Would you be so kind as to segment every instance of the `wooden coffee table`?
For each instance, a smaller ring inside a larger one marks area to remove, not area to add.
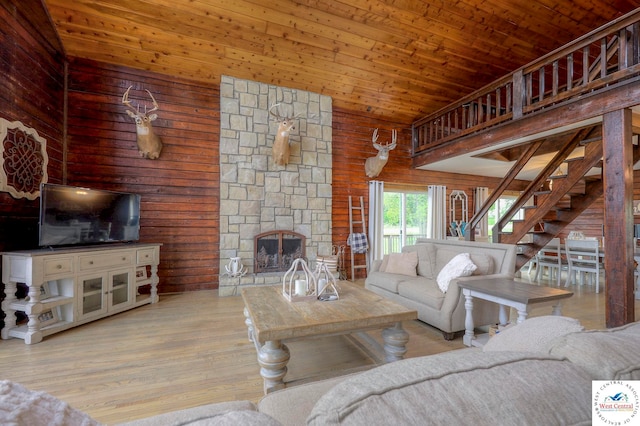
[[[285,387],[284,377],[287,372],[287,364],[290,358],[289,348],[282,342],[313,337],[347,334],[374,329],[385,328],[382,333],[384,344],[385,361],[390,362],[402,359],[407,350],[406,346],[410,335],[402,328],[402,322],[417,319],[417,312],[391,301],[348,281],[339,281],[338,286],[340,298],[334,301],[309,301],[289,302],[282,294],[282,286],[249,287],[242,290],[242,295],[245,305],[244,313],[250,341],[254,342],[258,355],[258,362],[261,368],[260,373],[264,380],[264,394]]]
[[[487,278],[475,280],[462,281],[458,283],[465,297],[465,306],[466,310],[464,344],[468,346],[482,346],[484,343],[483,339],[476,339],[474,332],[473,307],[473,297],[479,298],[500,304],[499,318],[500,324],[506,324],[508,320],[507,306],[515,308],[518,314],[517,323],[524,321],[528,315],[529,306],[538,303],[553,303],[552,315],[561,315],[561,300],[573,296],[572,292],[559,289],[540,286],[516,281],[506,278]]]

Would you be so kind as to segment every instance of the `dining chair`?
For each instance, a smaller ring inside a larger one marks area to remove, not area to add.
[[[577,275],[579,285],[582,285],[585,277],[588,278],[591,284],[595,278],[595,292],[599,294],[599,289],[600,273],[604,271],[603,259],[600,252],[600,242],[596,239],[585,239],[581,240],[565,239],[565,249],[568,265],[568,272],[565,287],[570,285],[575,280]]]
[[[535,281],[539,281],[544,273],[544,269],[547,268],[549,279],[551,280],[555,278],[558,285],[560,287],[561,279],[561,274],[562,270],[567,268],[567,263],[563,256],[560,240],[559,238],[553,238],[537,253],[535,262],[536,264],[536,268]]]

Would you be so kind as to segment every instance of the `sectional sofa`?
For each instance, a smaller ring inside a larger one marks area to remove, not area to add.
[[[605,386],[599,388],[603,398],[614,398],[639,407],[640,389],[614,391],[622,380],[640,380],[640,322],[608,330],[584,331],[577,320],[559,316],[532,317],[495,335],[483,348],[466,348],[428,356],[407,359],[383,365],[361,373],[291,387],[269,394],[256,404],[249,401],[224,402],[168,413],[130,422],[125,426],[216,425],[368,425],[390,424],[405,425],[591,425],[593,405],[592,380],[606,380]],[[0,423],[33,426],[56,424],[73,425],[98,425],[94,420],[48,394],[27,390],[14,382],[0,382]],[[637,425],[640,414],[637,410],[622,412],[618,420]],[[595,412],[606,420],[607,413]]]

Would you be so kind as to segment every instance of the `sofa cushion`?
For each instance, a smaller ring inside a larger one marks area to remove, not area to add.
[[[281,424],[266,414],[257,411],[257,407],[252,401],[229,401],[198,406],[191,408],[167,412],[153,416],[120,424],[117,426],[180,426],[184,425],[195,426],[214,426],[256,425],[275,426]]]
[[[437,248],[436,252],[435,269],[434,273],[436,277],[439,272],[457,255],[464,251],[454,249],[442,248]]]
[[[370,274],[369,274],[366,280],[367,285],[381,288],[390,292],[397,293],[398,291],[398,284],[409,279],[412,279],[412,277],[400,274],[394,274],[383,272],[375,272]]]
[[[418,255],[418,262],[417,271],[418,275],[428,278],[435,278],[435,275],[434,271],[435,267],[436,249],[434,245],[430,243],[423,244],[409,245],[402,248],[402,252],[408,252],[415,251]]]
[[[441,291],[444,293],[448,290],[449,284],[452,279],[471,275],[478,267],[471,260],[469,253],[460,253],[452,258],[439,272],[437,278],[437,283]]]
[[[318,401],[307,420],[307,424],[318,425],[357,424],[362,425],[387,424],[436,424],[459,425],[534,424],[538,425],[565,424],[591,424],[591,379],[586,372],[569,362],[544,355],[509,352],[486,353],[469,349],[399,361],[381,366],[339,383]]]
[[[258,408],[260,412],[266,414],[284,425],[302,425],[321,396],[327,392],[337,384],[358,373],[353,373],[348,375],[340,376],[298,385],[293,388],[287,388],[270,393],[264,396],[258,403]]]
[[[412,301],[424,304],[439,311],[445,298],[445,294],[439,288],[434,279],[429,279],[421,277],[416,278],[403,281],[398,284],[398,294]]]
[[[549,354],[566,357],[573,363],[582,367],[589,372],[594,380],[640,380],[640,323],[637,322],[620,327],[606,330],[591,330],[578,333],[571,333],[560,337],[553,342]]]
[[[408,252],[406,253],[392,253],[388,255],[388,261],[386,267],[382,272],[392,273],[413,276],[417,275],[418,256],[417,252]]]
[[[578,320],[567,317],[551,315],[531,318],[521,323],[505,329],[489,339],[482,349],[484,352],[507,351],[538,352],[548,353],[552,343],[559,337],[563,336],[569,333],[582,331],[584,328]]]
[[[472,275],[488,275],[494,273],[494,265],[493,258],[489,255],[477,253],[470,253],[470,257],[472,261],[477,267],[477,268]]]

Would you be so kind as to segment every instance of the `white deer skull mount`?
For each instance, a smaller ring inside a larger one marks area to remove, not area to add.
[[[131,102],[128,98],[132,86],[130,86],[123,95],[122,102],[127,108],[127,114],[135,120],[136,125],[137,143],[140,154],[143,158],[156,159],[159,157],[163,146],[161,138],[154,132],[151,122],[157,119],[158,115],[153,112],[159,109],[157,102],[149,90],[145,89],[151,98],[154,107],[148,111],[146,105],[144,107],[144,112],[140,112],[140,104],[135,107],[132,106]]]
[[[389,151],[393,150],[396,146],[397,138],[397,131],[392,129],[392,142],[382,145],[377,143],[378,135],[378,129],[376,128],[373,133],[372,140],[374,148],[378,150],[378,154],[374,157],[367,158],[365,164],[365,172],[368,177],[373,178],[378,176],[387,162],[389,157]]]
[[[291,130],[295,128],[294,121],[302,115],[300,114],[290,117],[281,115],[277,108],[280,104],[279,103],[271,106],[269,113],[274,116],[278,123],[278,127],[272,149],[272,158],[277,165],[286,166],[289,162],[290,152],[289,135]],[[276,108],[276,112],[272,112],[274,108]]]

